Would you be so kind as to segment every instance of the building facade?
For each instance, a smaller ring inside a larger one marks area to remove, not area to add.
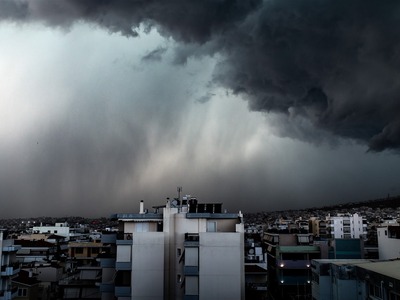
[[[21,247],[14,245],[13,240],[7,239],[3,239],[3,231],[0,230],[0,268],[1,266],[0,275],[0,300],[9,300],[13,299],[18,296],[18,288],[12,285],[12,279],[17,276],[20,270],[20,266],[16,259],[16,253]]]
[[[311,260],[321,258],[321,249],[320,245],[313,245],[313,234],[286,234],[264,233],[264,246],[266,247],[268,275],[268,289],[273,298],[278,299],[309,299],[311,295]]]
[[[400,258],[400,226],[397,224],[393,225],[389,225],[377,228],[378,244],[379,258],[383,260]]]
[[[362,300],[366,299],[381,300],[396,300],[400,299],[400,260],[379,261],[373,260],[325,260],[316,260],[312,261],[312,298],[318,300]]]
[[[121,300],[132,299],[202,299],[206,300],[229,299],[244,299],[245,295],[244,258],[244,227],[241,214],[235,214],[222,212],[222,203],[198,203],[196,198],[183,197],[182,203],[177,199],[170,201],[164,206],[154,207],[155,211],[151,214],[144,209],[144,202],[140,203],[139,213],[119,214],[111,216],[119,222],[119,233],[116,239],[115,283],[114,292],[116,297]],[[101,290],[106,290],[106,285],[102,285]]]

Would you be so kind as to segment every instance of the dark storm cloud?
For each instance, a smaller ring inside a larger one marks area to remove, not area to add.
[[[313,126],[338,136],[355,139],[368,144],[371,151],[400,148],[400,102],[398,98],[400,94],[400,2],[393,0],[383,1],[365,0],[343,1],[338,0],[317,1],[272,0],[234,1],[211,0],[205,1],[128,1],[68,0],[58,1],[42,0],[38,1],[2,0],[0,4],[0,18],[15,21],[37,21],[54,26],[67,27],[78,21],[89,22],[126,36],[137,36],[136,30],[141,24],[148,28],[156,27],[162,35],[183,43],[186,55],[177,61],[186,62],[187,55],[222,53],[222,59],[216,68],[214,75],[215,82],[230,90],[247,98],[251,110],[279,113],[293,120],[293,116],[304,118]],[[305,131],[300,126],[299,133],[290,135],[299,138],[312,135],[310,127]]]

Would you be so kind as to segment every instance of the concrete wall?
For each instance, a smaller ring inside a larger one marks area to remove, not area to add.
[[[164,233],[162,232],[142,233],[138,232],[133,235],[132,256],[132,281],[131,285],[132,289],[132,299],[143,300],[154,300],[163,299],[164,291]]]
[[[319,276],[319,283],[312,282],[312,296],[317,300],[326,300],[331,299],[332,287],[331,280],[330,276]]]
[[[132,247],[129,245],[120,245],[117,247],[116,262],[130,262],[131,260],[131,253]]]
[[[390,259],[399,258],[400,256],[400,239],[390,238],[388,238],[388,229],[387,227],[383,227],[381,228],[377,228],[378,241],[379,259],[383,260]]]
[[[244,288],[243,239],[243,234],[239,233],[200,233],[199,260],[199,299],[201,300],[244,299]]]
[[[66,237],[66,238],[69,237],[70,229],[69,227],[59,226],[37,226],[32,229],[35,234],[35,232],[42,233],[51,233]]]
[[[333,295],[335,300],[351,300],[358,299],[358,295],[357,284],[356,280],[344,280],[336,279],[336,284],[333,284]]]

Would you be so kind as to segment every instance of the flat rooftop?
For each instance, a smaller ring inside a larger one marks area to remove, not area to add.
[[[114,220],[123,220],[140,221],[147,220],[145,221],[150,221],[155,220],[153,221],[158,221],[163,219],[163,214],[159,213],[146,213],[142,214],[138,213],[116,213],[118,214],[113,214],[109,217]]]
[[[360,268],[362,268],[382,275],[390,277],[395,279],[400,280],[400,260],[391,260],[389,261],[380,261],[364,263],[356,265]]]

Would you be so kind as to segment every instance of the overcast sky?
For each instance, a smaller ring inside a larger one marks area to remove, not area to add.
[[[227,210],[249,212],[303,208],[372,199],[400,194],[400,73],[400,4],[396,1],[305,1],[283,0],[226,1],[218,0],[190,1],[148,1],[0,0],[0,218],[75,215],[91,217],[106,216],[118,212],[138,212],[140,199],[145,199],[145,207],[164,204],[166,197],[177,197],[176,186],[183,186],[183,193],[195,196],[202,202],[223,202]]]

